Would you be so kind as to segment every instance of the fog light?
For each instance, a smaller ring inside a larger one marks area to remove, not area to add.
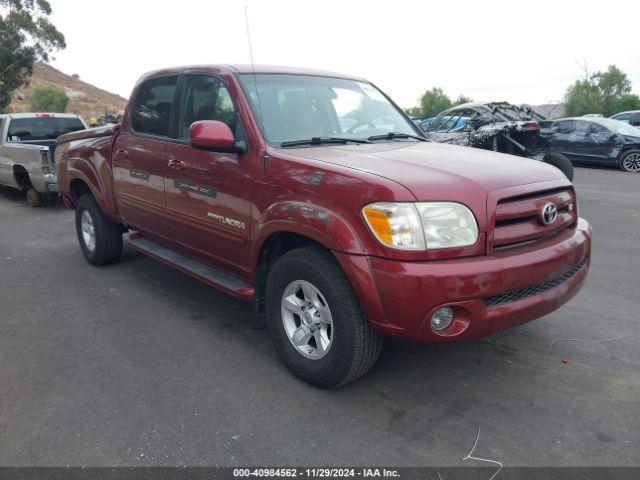
[[[452,322],[454,318],[454,313],[452,308],[448,307],[444,307],[439,309],[435,312],[431,318],[431,328],[435,331],[440,331],[446,329]]]

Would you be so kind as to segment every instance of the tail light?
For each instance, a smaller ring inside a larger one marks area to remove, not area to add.
[[[523,131],[538,131],[540,128],[538,123],[536,122],[530,122],[523,124],[521,127]]]
[[[41,154],[41,161],[42,169],[43,173],[48,174],[52,173],[50,157],[49,151],[42,151]]]

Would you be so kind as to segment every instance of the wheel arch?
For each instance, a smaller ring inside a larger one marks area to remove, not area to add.
[[[69,159],[67,166],[67,180],[69,187],[71,206],[74,209],[81,194],[90,193],[96,201],[105,215],[112,221],[120,222],[120,218],[115,203],[115,199],[111,191],[111,181],[108,179],[104,180],[94,167],[88,161],[78,158],[73,159]]]
[[[266,286],[268,273],[275,262],[285,254],[295,249],[307,246],[316,246],[330,250],[330,248],[314,239],[310,236],[288,230],[279,230],[271,233],[260,243],[255,261],[255,276],[254,287],[255,291],[254,302],[255,313],[258,318],[264,318],[265,312],[265,300]]]
[[[16,164],[17,165],[13,165],[13,172],[14,180],[19,187],[24,190],[31,186],[31,181],[28,172],[24,166]]]

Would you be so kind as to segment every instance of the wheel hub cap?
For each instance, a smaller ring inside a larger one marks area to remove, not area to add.
[[[92,252],[95,250],[95,230],[92,218],[87,210],[83,210],[81,217],[81,231],[84,244],[87,249]]]
[[[309,282],[302,280],[296,280],[288,285],[283,294],[281,305],[281,315],[284,329],[290,342],[299,353],[309,359],[317,360],[324,357],[332,346],[334,332],[332,318],[328,304],[319,289]]]
[[[624,160],[624,165],[627,171],[640,172],[640,154],[636,153],[627,156]]]

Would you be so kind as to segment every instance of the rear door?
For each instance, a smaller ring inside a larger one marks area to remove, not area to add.
[[[552,127],[553,132],[549,140],[550,146],[552,150],[563,154],[574,160],[579,160],[575,142],[576,136],[576,120],[561,120],[554,123]]]
[[[113,151],[113,168],[116,191],[116,196],[121,214],[129,226],[151,236],[166,237],[168,233],[164,215],[165,211],[164,168],[169,131],[178,79],[177,75],[149,79],[139,88],[132,109],[129,129],[120,133],[116,140]]]
[[[166,148],[165,184],[167,217],[172,241],[177,242],[187,253],[241,274],[249,269],[249,251],[247,244],[250,222],[250,202],[253,165],[250,154],[220,153],[192,148],[189,143],[189,129],[193,122],[201,120],[217,120],[226,123],[234,133],[237,140],[244,140],[243,128],[228,88],[220,77],[197,73],[184,75],[181,81],[179,106],[174,127],[176,139]]]

